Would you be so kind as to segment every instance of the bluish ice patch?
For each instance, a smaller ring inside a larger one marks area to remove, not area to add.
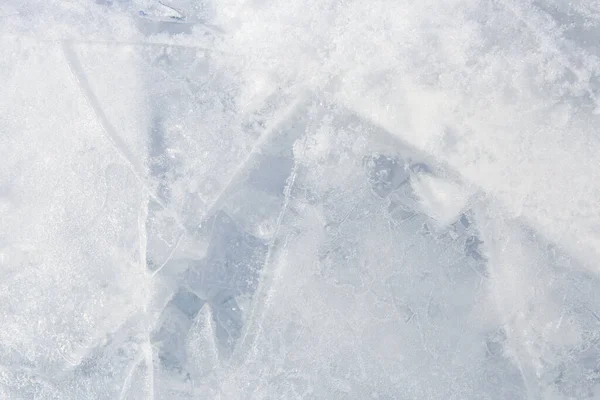
[[[267,251],[267,245],[257,238],[244,231],[224,212],[220,212],[209,222],[211,229],[210,244],[205,258],[201,260],[191,261],[182,282],[200,297],[208,300],[220,296],[221,293],[226,292],[236,295],[251,293],[256,287],[262,265]]]
[[[266,155],[261,158],[258,166],[250,171],[247,179],[247,183],[262,191],[278,196],[282,196],[288,178],[291,172],[293,164],[293,160],[290,156],[274,155]]]
[[[205,302],[190,292],[180,288],[164,309],[160,318],[157,331],[154,332],[152,339],[153,344],[159,347],[158,353],[162,366],[169,370],[175,370],[179,372],[183,372],[186,366],[186,358],[187,352],[186,343],[188,335],[194,319]]]

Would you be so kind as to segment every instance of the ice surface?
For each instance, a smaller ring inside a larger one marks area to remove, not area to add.
[[[392,1],[90,0],[73,2],[8,0],[0,4],[0,301],[0,399],[600,399],[600,221],[599,56],[600,8],[595,1]]]

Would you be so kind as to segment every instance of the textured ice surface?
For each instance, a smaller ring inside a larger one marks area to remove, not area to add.
[[[0,373],[0,399],[600,399],[600,219],[599,58],[600,8],[595,1],[391,1],[220,1],[156,0],[7,1],[0,4]]]

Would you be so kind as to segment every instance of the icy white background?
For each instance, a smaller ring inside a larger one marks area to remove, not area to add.
[[[595,1],[525,0],[305,0],[135,0],[3,0],[0,9],[0,399],[600,399],[600,52],[600,3]]]

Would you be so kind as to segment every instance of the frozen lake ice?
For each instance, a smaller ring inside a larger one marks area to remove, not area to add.
[[[599,134],[600,8],[595,1],[397,1],[87,0],[73,1],[6,0],[0,6],[0,328],[0,399],[600,399],[600,138]]]

